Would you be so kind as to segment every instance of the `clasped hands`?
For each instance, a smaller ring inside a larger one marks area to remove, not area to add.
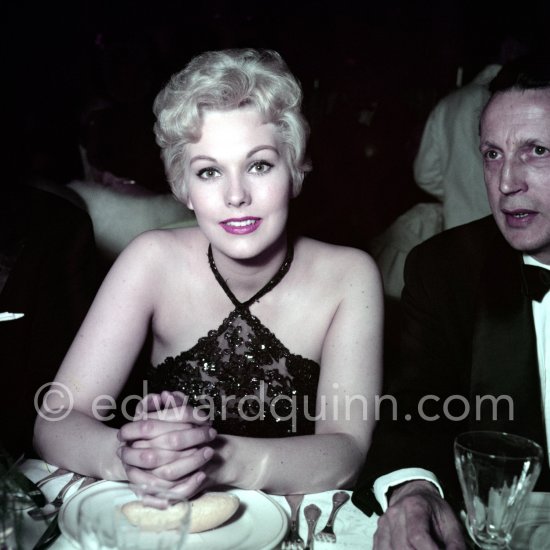
[[[117,436],[121,444],[117,452],[128,477],[128,481],[133,484],[174,491],[186,497],[190,497],[197,492],[205,480],[206,475],[202,469],[214,456],[214,450],[209,444],[217,437],[217,432],[212,427],[209,417],[187,404],[183,393],[165,391],[160,394],[149,394],[142,399],[137,406],[133,420],[120,428]]]

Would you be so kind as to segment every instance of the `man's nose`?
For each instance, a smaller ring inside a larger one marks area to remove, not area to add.
[[[524,171],[521,166],[514,159],[503,163],[502,167],[499,174],[499,189],[501,193],[507,195],[514,194],[521,191],[526,191],[528,187],[525,177]]]

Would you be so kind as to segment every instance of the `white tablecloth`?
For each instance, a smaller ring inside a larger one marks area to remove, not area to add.
[[[377,516],[369,518],[356,508],[350,499],[340,510],[335,522],[334,529],[337,536],[337,544],[315,541],[315,550],[336,550],[345,549],[368,550],[372,548],[372,539],[376,526]],[[304,507],[313,502],[323,511],[318,523],[318,531],[322,528],[326,522],[332,506],[332,494],[336,491],[328,491],[321,493],[306,495],[301,507],[299,520],[300,534],[306,541],[307,533],[307,526],[303,514]],[[23,546],[25,550],[30,550],[47,527],[47,523],[42,520],[36,521],[29,518],[25,512],[24,519]],[[19,468],[30,480],[37,481],[45,477],[53,468],[42,461],[36,460],[28,460]],[[53,498],[64,484],[70,479],[70,473],[51,481],[43,486],[42,490],[48,499]],[[50,547],[51,550],[75,550],[75,546],[62,534]],[[290,509],[284,497],[272,495],[273,499],[278,503],[289,513]],[[78,483],[69,493],[67,497],[78,489]]]

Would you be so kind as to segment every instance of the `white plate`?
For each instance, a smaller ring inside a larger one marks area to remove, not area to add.
[[[228,488],[227,492],[236,495],[240,500],[240,506],[235,515],[225,524],[213,530],[195,534],[188,535],[185,546],[186,550],[203,550],[207,548],[211,550],[266,550],[275,548],[281,541],[285,535],[288,528],[288,518],[283,508],[263,492]],[[122,484],[110,481],[100,481],[77,492],[65,501],[59,513],[58,520],[61,531],[72,543],[78,545],[77,509],[83,497],[106,487]],[[112,504],[107,501],[105,507],[105,514],[112,514]],[[133,494],[128,488],[129,497]]]

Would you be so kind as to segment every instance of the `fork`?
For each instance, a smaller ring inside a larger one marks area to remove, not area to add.
[[[326,525],[320,532],[315,535],[315,539],[320,541],[327,542],[336,543],[336,537],[333,530],[333,526],[336,515],[339,510],[349,499],[349,494],[343,491],[335,492],[332,498],[333,506]]]
[[[281,550],[302,550],[304,547],[304,540],[299,536],[298,521],[299,510],[304,497],[305,496],[296,494],[298,495],[289,495],[285,496],[291,510],[290,527],[289,531],[281,546]]]
[[[81,480],[84,476],[80,474],[74,473],[70,480],[63,487],[59,492],[53,501],[49,502],[45,506],[31,509],[27,513],[34,519],[47,519],[56,514],[63,503],[63,499],[68,491],[73,485]]]
[[[304,513],[308,527],[308,533],[306,545],[305,550],[313,550],[314,540],[314,534],[316,525],[319,518],[321,514],[321,509],[314,504],[310,504],[304,509]]]
[[[58,468],[48,475],[42,479],[37,482],[36,483],[37,487],[40,488],[46,483],[55,478],[59,476],[61,476],[70,473],[70,472],[71,471],[60,468]]]

